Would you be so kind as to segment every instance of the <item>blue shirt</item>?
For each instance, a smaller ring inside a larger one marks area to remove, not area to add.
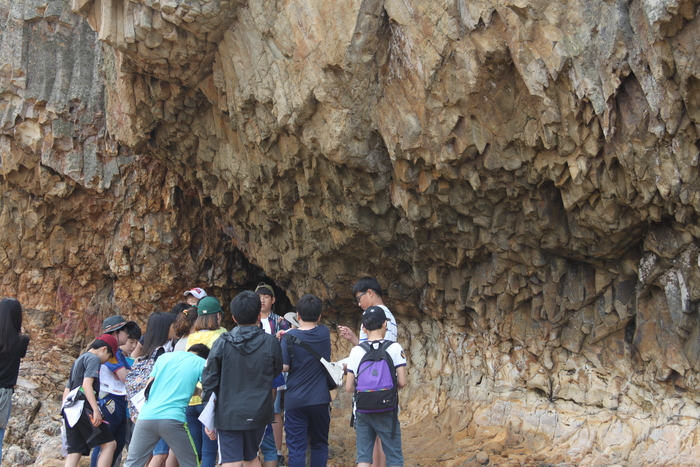
[[[168,419],[186,422],[186,408],[195,390],[196,385],[200,380],[206,360],[192,353],[186,352],[169,352],[159,357],[154,366],[150,376],[154,378],[148,399],[139,414],[139,419],[158,420]]]
[[[330,403],[331,399],[326,376],[326,371],[320,361],[312,356],[302,348],[293,344],[289,340],[283,339],[282,345],[283,363],[291,367],[287,378],[287,389],[285,393],[285,410],[315,405]],[[319,325],[310,330],[294,329],[286,332],[297,337],[311,347],[329,362],[331,354],[330,331],[325,325]],[[289,345],[293,346],[294,357],[290,359]]]

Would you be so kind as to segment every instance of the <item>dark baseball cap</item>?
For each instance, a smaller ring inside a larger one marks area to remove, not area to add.
[[[387,319],[384,309],[379,306],[370,306],[363,312],[362,319],[362,323],[366,330],[375,330],[380,328],[384,322],[389,320]]]
[[[103,321],[102,328],[103,333],[111,333],[116,331],[131,323],[136,324],[135,322],[131,321],[126,321],[122,316],[118,315],[114,315],[109,317]]]

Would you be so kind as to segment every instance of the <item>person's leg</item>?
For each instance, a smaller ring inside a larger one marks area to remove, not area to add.
[[[218,444],[216,439],[212,440],[206,435],[205,428],[202,424],[201,426],[202,442],[202,454],[201,463],[202,467],[213,467],[216,465],[218,452]]]
[[[148,464],[148,467],[165,467],[166,461],[168,457],[168,456],[167,452],[166,454],[153,454],[151,459]]]
[[[166,459],[165,463],[165,467],[180,467],[177,458],[172,449],[171,448]]]
[[[373,467],[386,467],[386,456],[382,448],[381,438],[377,437],[375,443],[373,453]]]
[[[394,435],[392,439],[392,432],[394,428],[394,412],[386,412],[388,413],[368,414],[371,423],[382,443],[382,451],[385,455],[386,465],[393,467],[403,467],[404,461],[402,451],[400,423],[396,420]]]
[[[114,427],[112,427],[112,432],[116,445],[112,460],[111,467],[115,463],[120,456],[126,443],[127,427],[127,416],[126,418],[127,403],[125,397],[114,397],[116,409],[111,417],[114,421]]]
[[[82,456],[81,453],[71,453],[73,454],[68,454],[67,458],[66,456],[66,461],[64,465],[66,467],[77,467],[80,460]]]
[[[271,426],[266,429],[262,442],[260,445],[260,451],[262,452],[264,465],[266,467],[278,467],[278,459],[273,430]]]
[[[330,408],[329,404],[322,404],[313,406],[305,407],[308,418],[308,430],[309,442],[311,453],[311,467],[326,467],[328,460],[328,440],[330,421]]]
[[[358,467],[369,467],[373,460],[372,453],[377,435],[371,425],[367,423],[365,418],[366,414],[357,412],[355,421],[356,439],[356,460]]]
[[[114,457],[114,453],[116,449],[116,441],[112,441],[100,445],[101,450],[100,455],[97,462],[97,467],[111,467],[113,462]]]
[[[303,408],[298,408],[285,411],[285,426],[286,440],[288,451],[288,467],[306,467],[307,434],[308,422],[306,415]]]
[[[275,399],[274,406],[274,410],[275,416],[273,425],[273,430],[278,458],[280,465],[284,465],[284,458],[282,455],[283,431],[283,423],[284,423],[282,411],[283,396],[285,391],[278,389]]]
[[[203,409],[203,404],[196,405],[191,405],[186,408],[186,420],[194,443],[196,448],[199,459],[202,459],[203,454],[202,451],[204,429],[201,423],[198,419]],[[205,467],[203,463],[201,467]],[[204,435],[207,439],[209,438],[205,435]]]
[[[166,461],[168,457],[170,449],[165,441],[161,438],[157,443],[152,452],[152,458],[147,467],[165,467]]]
[[[125,463],[125,467],[141,467],[145,466],[154,448],[158,443],[160,439],[160,434],[158,433],[157,424],[152,420],[138,420],[135,425],[129,447],[127,459]]]
[[[188,424],[175,420],[158,420],[161,435],[170,448],[171,448],[181,467],[199,467],[199,463],[196,448],[188,428]]]

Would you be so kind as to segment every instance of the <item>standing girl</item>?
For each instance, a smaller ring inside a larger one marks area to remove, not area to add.
[[[10,298],[5,298],[0,301],[0,463],[2,459],[2,443],[10,414],[12,396],[19,372],[20,360],[26,356],[29,340],[29,336],[21,334],[22,318],[22,309],[20,304],[17,300]]]

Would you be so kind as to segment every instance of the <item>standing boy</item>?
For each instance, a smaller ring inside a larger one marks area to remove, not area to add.
[[[238,325],[232,331],[225,333],[214,343],[202,378],[203,394],[202,399],[206,405],[212,394],[216,394],[215,424],[216,432],[206,431],[212,439],[218,436],[222,467],[239,467],[240,463],[245,467],[261,467],[257,455],[267,425],[273,421],[272,381],[282,370],[282,356],[279,344],[275,337],[267,334],[259,327],[261,314],[261,301],[256,293],[244,290],[231,301],[230,308],[233,319]]]
[[[378,306],[383,309],[389,321],[387,328],[386,340],[398,341],[398,330],[396,321],[393,315],[383,301],[383,292],[380,285],[376,279],[369,277],[362,277],[353,287],[353,293],[358,304],[363,311],[372,306]],[[341,337],[349,341],[356,346],[367,340],[367,333],[361,328],[359,339],[351,329],[345,326],[337,326]]]
[[[281,451],[282,445],[282,434],[283,426],[282,407],[281,403],[284,390],[284,375],[277,377],[275,386],[276,392],[274,403],[274,421],[271,425],[272,435],[272,443],[276,452],[273,459],[271,448],[270,439],[270,426],[266,431],[265,437],[261,446],[266,467],[272,466],[274,461],[274,465],[284,465],[284,458]],[[256,294],[260,297],[261,305],[261,316],[260,325],[267,334],[276,335],[280,331],[284,331],[289,329],[289,323],[282,317],[274,313],[272,309],[276,301],[273,286],[260,282],[255,290]]]
[[[369,467],[373,460],[373,451],[376,437],[380,437],[386,458],[387,465],[391,467],[403,467],[404,463],[402,454],[400,426],[398,420],[398,396],[386,410],[374,407],[372,412],[364,413],[358,408],[355,414],[356,442],[356,450],[358,467]],[[385,342],[385,337],[389,320],[383,308],[376,306],[370,306],[364,311],[362,319],[362,329],[367,334],[368,340],[361,345],[353,348],[348,361],[346,385],[346,391],[355,392],[356,383],[362,378],[371,378],[375,375],[365,373],[368,362],[360,363],[370,347],[377,348]],[[395,385],[396,391],[406,385],[405,365],[406,361],[403,349],[396,341],[386,347],[386,352],[389,356],[393,367],[388,370],[396,372],[391,376],[392,381],[391,386]],[[381,391],[374,391],[375,395]],[[389,400],[393,399],[382,395]]]
[[[100,382],[99,405],[105,421],[108,425],[116,442],[116,447],[113,458],[113,464],[119,456],[125,445],[127,426],[127,408],[125,380],[130,368],[122,351],[117,350],[114,363],[108,361],[101,366],[100,373]],[[128,339],[127,329],[137,325],[132,321],[127,322],[122,316],[114,315],[105,319],[102,326],[103,334],[110,334],[117,340],[118,346],[124,345]],[[100,455],[100,447],[93,449],[90,467],[97,467],[97,460]]]
[[[393,315],[383,302],[383,293],[380,285],[376,279],[371,277],[362,277],[353,287],[353,293],[358,304],[363,311],[372,306],[377,306],[383,309],[388,319],[387,328],[385,339],[396,342],[398,339],[398,329],[396,321]],[[351,342],[355,346],[367,340],[367,334],[361,327],[359,339],[351,329],[345,326],[338,326],[340,336]],[[386,467],[386,458],[382,450],[381,441],[378,437],[375,446],[373,467]]]
[[[287,387],[285,397],[285,422],[286,440],[289,453],[288,460],[288,467],[304,467],[307,448],[307,443],[311,450],[311,467],[326,467],[328,459],[328,437],[330,422],[330,404],[331,400],[325,368],[318,359],[290,340],[285,339],[282,348],[284,363],[284,371],[288,371]],[[297,306],[297,319],[300,325],[299,329],[293,329],[285,333],[299,338],[329,362],[331,359],[330,332],[326,326],[319,325],[322,309],[322,301],[317,297],[308,293],[299,299]]]
[[[148,398],[139,413],[132,437],[125,467],[142,467],[146,465],[154,448],[161,438],[165,441],[176,457],[181,467],[199,467],[196,449],[186,422],[186,408],[200,380],[209,350],[203,343],[192,346],[187,352],[168,352],[159,357],[154,366],[147,384]]]
[[[116,444],[108,425],[104,423],[96,397],[100,387],[100,366],[104,363],[113,358],[117,351],[117,342],[113,335],[106,334],[100,336],[91,344],[89,349],[76,360],[71,368],[69,379],[63,394],[64,406],[62,410],[66,431],[67,455],[65,467],[77,467],[82,455],[89,455],[91,449],[98,446],[102,449],[97,463],[97,467],[111,467]],[[79,416],[72,426],[68,414],[73,408],[70,400],[84,404]]]

